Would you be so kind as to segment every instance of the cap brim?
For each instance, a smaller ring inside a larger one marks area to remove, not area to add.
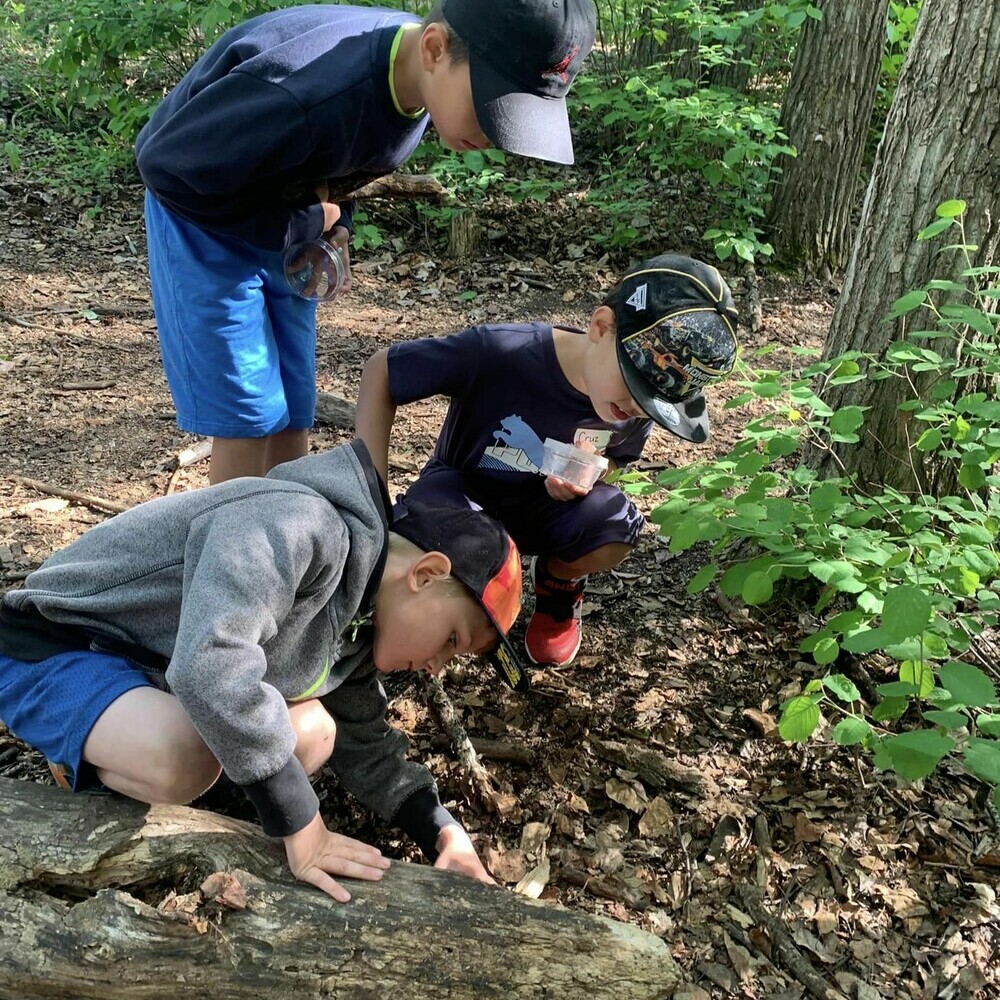
[[[618,360],[623,378],[631,396],[649,417],[666,430],[682,439],[699,444],[704,443],[709,438],[709,420],[705,396],[698,393],[681,402],[671,403],[657,397],[646,380],[634,366],[622,343],[619,339],[617,345]]]
[[[565,98],[547,98],[527,93],[493,69],[486,61],[470,52],[470,80],[475,111],[480,127],[495,147],[517,154],[566,165],[574,163],[573,146]]]
[[[521,661],[513,645],[507,637],[497,628],[499,639],[497,647],[487,655],[487,658],[503,681],[513,689],[523,692],[530,690],[530,681]]]

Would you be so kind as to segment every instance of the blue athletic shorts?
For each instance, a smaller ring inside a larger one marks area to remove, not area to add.
[[[264,251],[235,238],[210,233],[168,211],[147,190],[145,212],[151,287],[163,364],[181,429],[199,435],[242,438],[267,436],[282,430],[311,428],[315,416],[316,304],[288,291],[283,276],[283,253]]]
[[[448,506],[466,504],[480,508],[502,523],[522,553],[528,555],[553,555],[564,561],[571,562],[608,543],[636,544],[644,522],[642,514],[617,487],[599,482],[586,496],[571,501],[558,501],[549,496],[540,477],[532,477],[524,484],[510,484],[465,475],[459,470],[445,466],[430,466],[398,501],[402,507],[409,500]]]
[[[23,662],[0,654],[0,720],[19,738],[44,754],[50,762],[61,766],[74,792],[101,787],[94,768],[82,760],[83,747],[96,721],[115,700],[131,689],[155,685],[139,667],[127,659],[102,652],[81,650],[62,653],[38,662]]]

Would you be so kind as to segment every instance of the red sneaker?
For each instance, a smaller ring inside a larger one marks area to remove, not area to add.
[[[535,664],[569,665],[578,653],[582,639],[581,612],[587,576],[571,580],[564,580],[552,576],[547,570],[544,558],[534,558],[529,570],[535,593],[535,609],[525,634],[525,647],[528,656]]]

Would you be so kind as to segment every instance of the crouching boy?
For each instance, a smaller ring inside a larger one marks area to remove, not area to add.
[[[521,607],[521,567],[517,550],[500,524],[475,511],[416,504],[392,526],[388,496],[362,442],[280,465],[265,478],[240,478],[203,490],[153,500],[95,527],[44,563],[0,603],[0,717],[14,733],[43,752],[61,784],[76,791],[103,786],[144,802],[183,803],[206,791],[223,770],[253,801],[266,834],[283,839],[291,872],[345,903],[351,895],[330,876],[378,880],[390,862],[369,845],[327,831],[308,775],[328,760],[345,787],[367,806],[411,836],[435,865],[489,880],[464,830],[443,807],[428,769],[405,759],[406,736],[389,726],[379,672],[417,669],[437,674],[455,654],[488,654],[510,684],[524,684],[521,666],[505,636]]]
[[[524,637],[527,656],[535,663],[569,664],[577,654],[582,640],[581,613],[587,576],[619,565],[635,545],[644,520],[638,510],[618,488],[603,481],[586,490],[551,476],[540,478],[545,438],[604,453],[612,468],[639,459],[654,422],[678,437],[699,444],[708,439],[706,389],[730,373],[737,353],[737,312],[729,288],[716,268],[686,256],[664,254],[633,267],[592,314],[586,331],[553,326],[546,322],[475,327],[451,336],[397,343],[375,355],[366,366],[358,398],[357,433],[367,444],[382,475],[387,471],[388,441],[397,406],[439,394],[450,397],[450,406],[433,455],[401,501],[402,510],[417,501],[480,508],[503,523],[522,553],[537,556],[530,567],[536,603]]]

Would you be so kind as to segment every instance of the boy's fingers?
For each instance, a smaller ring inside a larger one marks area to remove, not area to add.
[[[351,897],[350,893],[320,868],[311,867],[298,878],[303,881],[323,891],[340,903],[346,903],[350,901]]]
[[[329,872],[342,877],[374,881],[381,880],[386,870],[379,866],[368,865],[351,860],[339,855],[328,855],[322,859],[323,867]]]
[[[361,841],[341,835],[334,834],[337,853],[358,862],[388,868],[391,860],[382,856],[379,849]]]

